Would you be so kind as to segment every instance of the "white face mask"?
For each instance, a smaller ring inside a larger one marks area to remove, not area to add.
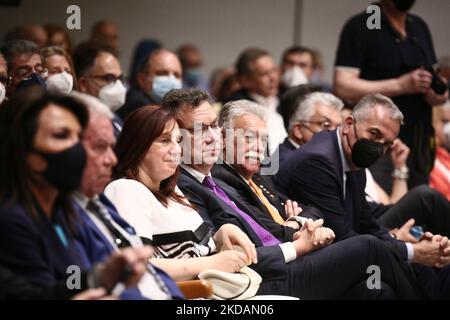
[[[4,101],[6,94],[6,89],[4,85],[2,84],[4,83],[0,83],[0,104]]]
[[[113,83],[107,85],[102,88],[99,93],[99,99],[104,103],[110,107],[113,112],[117,111],[120,107],[124,105],[126,97],[126,89],[122,82],[123,81],[118,80]]]
[[[73,88],[73,79],[72,75],[64,71],[62,72],[51,76],[46,80],[47,90],[52,93],[58,93],[67,94],[71,92]]]
[[[298,66],[295,66],[289,69],[282,75],[281,80],[287,87],[292,87],[304,84],[306,84],[309,82],[307,78],[302,69]]]

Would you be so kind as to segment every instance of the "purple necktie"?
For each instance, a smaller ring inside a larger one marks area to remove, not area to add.
[[[228,205],[233,208],[235,212],[236,212],[248,223],[259,238],[264,246],[280,245],[280,241],[273,236],[270,232],[265,229],[259,224],[250,216],[246,213],[239,209],[229,198],[223,190],[215,183],[211,177],[208,176],[207,175],[203,181],[203,184]]]

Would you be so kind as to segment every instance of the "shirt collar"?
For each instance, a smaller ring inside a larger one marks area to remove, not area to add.
[[[296,149],[300,148],[300,145],[293,140],[294,139],[288,138],[288,140]]]
[[[252,98],[259,104],[265,107],[267,107],[274,110],[278,107],[279,101],[278,97],[277,96],[273,96],[265,97],[260,95],[253,92],[250,92],[249,94],[251,98]]]
[[[181,167],[187,171],[190,174],[197,180],[201,183],[203,183],[203,181],[205,178],[207,176],[211,177],[211,173],[210,172],[206,175],[198,171],[193,168],[183,164],[181,164]]]
[[[339,149],[340,155],[343,171],[344,173],[350,171],[352,171],[350,165],[349,165],[347,160],[345,157],[342,145],[341,137],[340,133],[342,129],[339,127],[337,131],[336,129],[336,134],[337,136]]]
[[[83,209],[87,209],[88,203],[91,200],[98,200],[99,198],[98,194],[97,194],[92,198],[91,199],[79,191],[75,191],[77,192],[74,192],[73,196],[75,200]]]

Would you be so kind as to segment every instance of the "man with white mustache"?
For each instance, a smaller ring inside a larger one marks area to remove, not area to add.
[[[238,191],[239,197],[231,199],[236,203],[244,202],[254,207],[254,211],[259,213],[269,230],[281,235],[286,239],[290,237],[293,231],[298,229],[305,219],[297,216],[304,210],[297,203],[289,200],[275,189],[269,178],[259,174],[262,160],[264,159],[264,152],[267,146],[267,131],[265,110],[259,104],[246,100],[240,100],[227,103],[219,118],[219,123],[223,128],[223,164],[218,164],[213,167],[212,174],[219,184],[223,183]],[[305,211],[301,214],[314,219],[322,217],[320,212],[313,207],[304,207]]]

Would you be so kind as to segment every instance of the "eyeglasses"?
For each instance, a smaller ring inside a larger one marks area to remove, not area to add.
[[[322,131],[325,130],[330,131],[334,129],[335,129],[335,127],[330,121],[326,120],[322,121],[299,121],[299,123],[303,125],[303,124],[307,123],[314,124],[318,125],[321,129]],[[305,126],[303,127],[305,127],[311,131],[312,131],[309,127]]]
[[[121,75],[117,76],[113,74],[106,74],[104,75],[93,75],[88,77],[90,78],[101,79],[108,84],[114,83],[119,80],[123,83],[124,77],[125,76]]]
[[[191,135],[195,136],[196,131],[197,132],[201,132],[202,136],[202,138],[205,138],[207,135],[209,131],[209,129],[213,130],[215,133],[219,133],[221,130],[222,129],[217,122],[213,123],[208,125],[208,124],[201,123],[201,127],[196,123],[195,125],[194,123],[194,128],[186,128],[186,129]]]
[[[25,66],[21,67],[16,70],[15,74],[10,76],[8,80],[12,80],[14,79],[20,81],[30,78],[33,73],[36,73],[44,77],[46,76],[48,71],[43,65],[39,64],[33,67],[27,66]]]

